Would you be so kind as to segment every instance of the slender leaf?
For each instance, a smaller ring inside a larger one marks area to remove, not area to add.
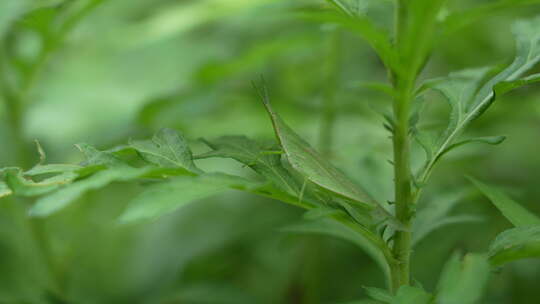
[[[498,83],[495,87],[495,94],[498,95],[502,95],[513,90],[533,83],[540,82],[540,74],[536,74],[525,77],[512,81],[505,81]]]
[[[535,225],[540,225],[540,218],[535,215],[524,208],[501,191],[496,188],[483,183],[471,177],[469,178],[473,183],[483,194],[487,196],[490,200],[499,210],[514,226],[519,227]]]
[[[490,246],[489,253],[489,258],[492,265],[497,266],[501,265],[505,263],[520,259],[529,258],[540,258],[540,225],[535,226],[522,226],[507,230],[498,235]]]
[[[394,70],[398,69],[396,56],[389,34],[383,29],[379,28],[365,15],[354,14],[347,12],[346,14],[342,14],[331,11],[312,11],[303,13],[302,17],[309,20],[320,22],[336,24],[341,26],[347,30],[359,35],[363,39],[372,47],[381,59],[382,62],[390,69]]]

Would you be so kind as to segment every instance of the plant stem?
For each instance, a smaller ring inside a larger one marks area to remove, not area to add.
[[[410,156],[409,121],[410,104],[412,97],[412,84],[408,81],[402,85],[400,80],[396,88],[398,95],[394,104],[394,113],[396,120],[393,139],[394,155],[394,177],[396,217],[405,227],[406,231],[396,231],[394,238],[393,254],[397,264],[396,272],[393,276],[393,285],[392,289],[396,292],[400,285],[409,285],[410,270],[411,234],[410,230],[411,222],[411,212],[412,198],[411,183]]]
[[[392,292],[396,293],[400,286],[410,284],[411,222],[412,214],[411,210],[412,204],[412,175],[410,165],[410,151],[409,120],[411,105],[414,95],[414,88],[416,80],[416,72],[412,69],[405,72],[401,71],[393,75],[393,80],[395,93],[395,97],[393,105],[394,117],[393,151],[394,157],[394,179],[395,201],[395,211],[396,217],[404,226],[405,230],[399,230],[394,233],[393,255],[396,262],[392,269]],[[396,43],[398,50],[405,31],[408,14],[406,4],[407,0],[398,0],[396,10]]]

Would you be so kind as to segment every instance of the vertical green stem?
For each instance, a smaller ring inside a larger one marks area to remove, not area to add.
[[[411,226],[412,184],[412,175],[410,165],[410,153],[409,120],[411,108],[411,104],[414,97],[414,89],[416,78],[416,72],[412,69],[409,71],[400,71],[394,74],[393,79],[395,94],[394,105],[393,109],[394,113],[394,129],[393,140],[394,172],[395,210],[397,219],[404,225],[405,230],[396,231],[394,235],[393,255],[396,262],[392,269],[392,290],[395,294],[401,285],[408,285],[410,282]],[[401,47],[403,37],[407,29],[407,20],[408,16],[407,7],[407,0],[398,0],[396,10],[396,43],[398,51],[401,51]],[[401,60],[408,60],[400,53],[399,55]],[[406,63],[402,66],[408,66]]]
[[[410,210],[412,202],[410,159],[409,117],[411,98],[412,100],[412,83],[404,83],[398,82],[396,87],[397,95],[394,105],[394,114],[396,119],[393,139],[394,155],[394,178],[396,217],[405,227],[408,231],[395,231],[393,252],[397,265],[395,268],[396,273],[393,274],[393,290],[396,291],[400,286],[409,284],[410,274],[411,231],[410,233],[411,221],[411,214]]]

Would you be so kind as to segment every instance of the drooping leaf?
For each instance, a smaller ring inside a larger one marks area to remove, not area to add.
[[[459,254],[454,254],[446,264],[442,272],[437,288],[436,304],[471,304],[478,303],[482,296],[488,281],[490,272],[489,264],[487,259],[484,255],[478,254],[467,254],[461,262]]]
[[[120,217],[120,221],[125,223],[143,219],[152,219],[172,212],[188,203],[220,193],[232,188],[247,188],[255,186],[256,184],[248,180],[239,177],[222,174],[204,174],[197,176],[186,176],[174,178],[164,182],[157,183],[148,187],[130,203],[127,209]]]
[[[495,206],[514,226],[519,227],[535,225],[540,225],[540,218],[527,210],[498,189],[481,182],[469,176],[470,181],[485,195],[486,195]]]
[[[340,171],[327,161],[313,148],[303,139],[291,129],[271,107],[267,93],[264,90],[261,94],[264,104],[270,116],[278,140],[291,166],[310,181],[324,189],[349,199],[367,208],[372,209],[378,205],[366,192],[348,178]]]
[[[433,296],[420,288],[406,285],[399,287],[396,295],[390,303],[391,304],[430,304]]]
[[[164,167],[181,167],[193,173],[201,173],[201,170],[197,168],[193,162],[192,153],[186,141],[183,136],[174,130],[165,128],[157,132],[151,140],[145,140],[131,141],[130,146],[137,150],[145,160],[153,164]]]
[[[221,157],[230,158],[234,159],[248,166],[283,190],[295,195],[299,195],[300,187],[297,182],[293,177],[281,163],[281,153],[275,145],[265,145],[259,142],[250,139],[244,136],[225,136],[211,141],[203,140],[213,150],[204,154],[196,156],[196,158]]]
[[[54,192],[37,200],[34,206],[30,209],[29,214],[32,216],[47,216],[67,206],[88,191],[101,188],[113,182],[128,181],[144,177],[154,177],[159,174],[172,173],[170,172],[163,172],[164,169],[155,167],[135,168],[123,165],[124,166],[115,166],[101,170],[93,174],[88,177],[66,185]]]
[[[501,265],[505,263],[520,259],[529,258],[540,258],[540,225],[535,226],[522,226],[507,230],[498,235],[490,246],[489,253],[489,258],[492,265],[497,266]]]
[[[358,246],[366,252],[378,265],[384,273],[389,283],[390,275],[390,267],[388,261],[390,254],[386,245],[382,239],[370,231],[357,225],[347,225],[336,220],[327,218],[311,221],[305,221],[282,228],[283,231],[297,233],[310,233],[327,235],[348,241]]]
[[[40,181],[36,182],[24,175],[20,168],[8,168],[4,170],[4,180],[7,185],[15,195],[24,196],[38,196],[54,190],[58,188],[62,185],[67,184],[74,180],[78,176],[74,171],[66,171]]]

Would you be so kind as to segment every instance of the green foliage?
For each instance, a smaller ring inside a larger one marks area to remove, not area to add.
[[[507,230],[498,235],[491,245],[490,244],[489,255],[490,261],[493,265],[498,266],[508,262],[520,259],[529,258],[540,257],[540,225],[534,226],[522,226]]]
[[[520,19],[511,27],[515,42],[514,60],[501,67],[479,67],[507,53],[506,20],[537,13],[537,0],[501,0],[477,4],[464,1],[425,0],[368,1],[354,0],[300,1],[154,1],[56,0],[44,1],[22,0],[0,2],[0,163],[0,260],[0,303],[316,303],[463,304],[485,302],[527,303],[538,293],[534,286],[521,299],[520,294],[534,278],[522,279],[536,264],[510,263],[495,287],[489,285],[490,267],[498,268],[512,261],[540,257],[540,218],[496,188],[470,177],[473,183],[515,227],[499,234],[485,253],[453,254],[439,275],[440,258],[457,248],[482,252],[494,233],[489,210],[474,202],[462,184],[460,171],[477,176],[486,171],[497,180],[519,179],[524,186],[538,175],[537,154],[517,145],[534,143],[536,105],[519,111],[516,100],[538,99],[534,84],[540,81],[540,18]],[[248,84],[258,74],[264,74],[274,97],[271,105],[265,83],[255,88],[263,102],[260,106]],[[482,154],[485,146],[470,143],[501,144],[508,136],[488,136],[503,132],[510,136],[503,155]],[[318,146],[310,144],[299,130],[319,130]],[[75,145],[85,158],[65,149],[77,138],[90,142]],[[373,286],[364,289],[369,299],[347,302],[360,296],[359,282]],[[433,170],[448,156],[449,164],[431,181]],[[448,119],[442,106],[431,102],[442,96],[450,106]],[[475,123],[497,100],[500,107]],[[37,154],[30,149],[31,138],[39,138]],[[534,185],[523,195],[535,202]],[[373,126],[382,119],[372,112],[383,113],[384,129]],[[277,232],[313,236],[288,238]],[[507,94],[527,85],[529,90]],[[490,17],[504,13],[494,24]],[[263,120],[264,108],[271,120]],[[414,277],[427,283],[424,289]],[[295,125],[294,130],[281,117]]]
[[[485,256],[478,254],[467,254],[461,262],[459,254],[454,254],[446,264],[441,275],[437,289],[437,303],[444,304],[450,304],[459,303],[468,304],[477,303],[481,298],[488,281],[489,275],[489,264]]]
[[[475,179],[471,178],[470,179],[481,192],[488,197],[495,206],[514,226],[519,227],[535,225],[540,225],[540,218],[527,210],[510,198],[502,191],[494,187],[485,184]]]
[[[351,200],[369,209],[375,207],[376,203],[363,189],[356,185],[341,172],[330,164],[303,139],[292,130],[271,107],[266,90],[266,89],[260,93],[264,104],[271,118],[278,141],[292,167],[303,175],[308,180],[316,184],[322,188]]]

